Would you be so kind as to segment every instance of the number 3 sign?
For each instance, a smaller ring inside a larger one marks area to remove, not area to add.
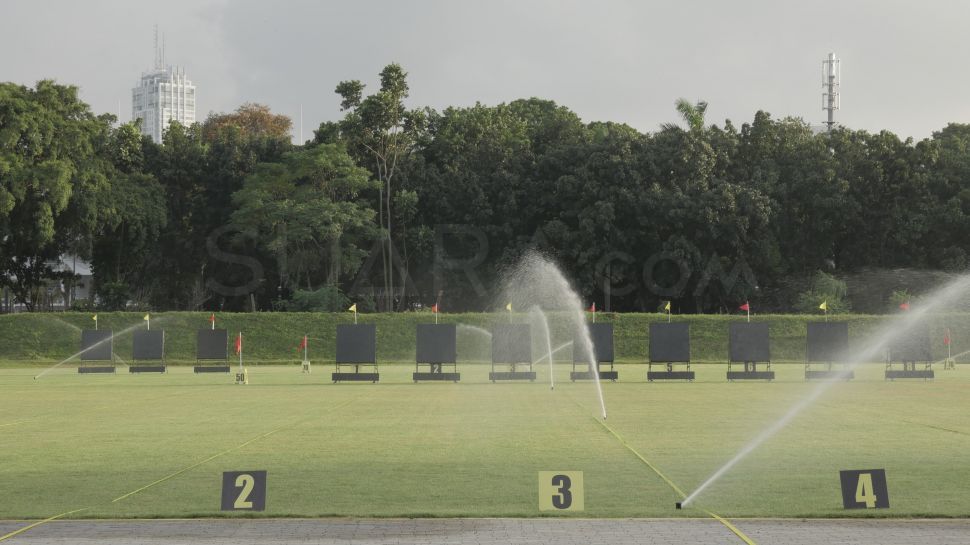
[[[222,491],[221,510],[226,511],[240,510],[257,511],[265,510],[267,471],[246,471],[224,472],[222,482]]]
[[[538,473],[539,485],[539,511],[584,511],[584,503],[583,471],[543,471]]]

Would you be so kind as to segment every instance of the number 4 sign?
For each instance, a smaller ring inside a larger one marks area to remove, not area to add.
[[[840,471],[840,478],[844,509],[850,509],[890,508],[885,469],[872,469],[870,470],[852,470]]]
[[[539,487],[539,511],[584,511],[584,496],[583,471],[542,471],[538,473]]]
[[[223,472],[221,508],[224,511],[242,510],[253,511],[265,511],[267,470],[260,471],[245,471]]]

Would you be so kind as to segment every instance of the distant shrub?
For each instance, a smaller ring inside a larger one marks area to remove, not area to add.
[[[111,311],[126,310],[130,297],[130,292],[128,284],[124,282],[104,282],[97,285],[97,307],[101,310]]]
[[[912,303],[914,299],[913,296],[908,289],[904,289],[900,290],[894,290],[890,296],[889,301],[889,307],[888,309],[891,313],[900,310],[900,305],[905,303],[908,304]]]
[[[795,303],[796,312],[808,314],[816,314],[825,312],[818,307],[824,302],[829,313],[845,313],[851,311],[851,306],[847,298],[848,292],[846,282],[819,270],[812,280],[812,288],[800,293]]]
[[[71,304],[70,310],[77,312],[89,312],[95,310],[95,305],[88,299],[75,299]]]
[[[351,304],[350,300],[340,290],[336,285],[327,285],[315,290],[296,290],[290,300],[284,302],[283,310],[293,312],[333,312],[346,311]]]

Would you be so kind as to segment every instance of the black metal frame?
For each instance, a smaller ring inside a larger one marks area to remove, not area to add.
[[[489,374],[489,380],[493,382],[500,380],[524,380],[535,381],[538,374],[534,371],[534,362],[517,362],[499,363],[498,365],[505,365],[509,366],[509,371],[495,371],[496,363],[493,359],[491,366],[491,371]],[[528,371],[520,371],[516,369],[520,365],[527,366]]]
[[[165,357],[164,342],[164,330],[162,330],[162,356],[159,360],[153,359],[139,360],[134,357],[134,344],[132,347],[132,364],[128,368],[130,374],[143,373],[158,373],[163,374],[167,372],[167,365]],[[151,365],[135,365],[140,361],[146,362],[151,361],[161,361],[161,364]]]
[[[892,361],[890,356],[887,360],[885,371],[885,380],[892,381],[898,379],[920,379],[929,380],[935,378],[935,373],[932,368],[933,363],[930,361],[903,361],[898,363],[904,368],[900,369],[894,369],[893,366],[896,362]],[[924,365],[923,369],[916,369],[919,364]]]
[[[848,322],[816,322],[806,324],[806,356],[804,368],[805,380],[850,380],[855,378],[854,371],[848,368],[848,364],[844,361],[840,362],[823,359],[810,359],[813,355],[821,352],[830,356],[834,354],[844,354],[848,347]],[[829,350],[819,350],[819,346],[826,346],[825,344],[819,345],[814,345],[810,343],[813,324],[829,329],[837,327],[845,329],[846,339],[846,344],[845,348],[837,346],[835,351]],[[813,366],[823,365],[824,369],[813,368]],[[833,368],[836,364],[841,364],[841,368],[837,369]]]
[[[231,371],[231,367],[229,363],[229,351],[228,347],[229,339],[229,334],[227,329],[226,342],[225,360],[215,359],[200,359],[198,356],[198,344],[196,348],[197,356],[196,360],[197,364],[193,370],[195,374],[216,373],[220,373],[229,374]],[[225,365],[202,365],[199,363],[205,361],[223,361]]]
[[[752,361],[738,362],[728,361],[727,381],[744,380],[765,380],[770,381],[775,379],[775,372],[771,370],[771,360],[763,362]],[[744,371],[732,371],[732,364],[744,363]],[[765,368],[760,371],[756,368],[759,363],[765,364]]]
[[[412,377],[414,382],[425,381],[445,381],[460,382],[460,374],[457,370],[457,362],[444,362],[440,363],[422,362],[415,362],[415,371]],[[430,369],[426,372],[421,372],[420,366],[427,365]],[[446,366],[451,366],[452,372],[447,372],[444,370]]]
[[[376,362],[335,362],[335,371],[332,375],[332,381],[335,383],[346,381],[367,382],[377,383],[379,380],[379,364]],[[369,366],[373,367],[373,373],[360,373],[360,366]],[[341,367],[353,366],[354,372],[342,372]]]
[[[571,381],[582,380],[593,380],[592,364],[573,361],[570,376]],[[609,380],[614,382],[618,380],[618,371],[614,370],[614,361],[609,362],[596,362],[596,370],[599,376],[600,380]],[[576,371],[577,364],[586,365],[586,371]],[[609,363],[609,371],[604,371],[601,366],[605,363]]]
[[[855,378],[853,370],[849,369],[846,363],[841,363],[841,369],[832,369],[836,362],[819,362],[805,361],[805,380],[850,380]],[[814,369],[811,366],[820,364],[826,365],[824,370]]]
[[[493,339],[491,363],[491,370],[489,374],[489,380],[494,383],[500,380],[524,380],[535,381],[537,376],[532,359],[531,348],[531,327],[527,324],[509,324],[509,326],[524,327],[529,328],[529,361],[516,361],[496,362],[494,338]],[[504,366],[508,366],[508,371],[496,371],[496,365]],[[529,370],[525,371],[519,370],[519,366],[524,366]],[[493,330],[493,335],[498,335],[497,330]],[[513,355],[507,359],[512,359],[518,355]]]
[[[691,368],[691,361],[679,362],[660,362],[648,361],[648,368],[647,379],[650,383],[655,380],[685,380],[691,383],[695,378],[695,373]],[[665,371],[652,371],[653,365],[665,365]],[[686,370],[675,370],[674,365],[682,364],[686,366]]]
[[[111,359],[106,360],[98,359],[87,359],[81,358],[77,369],[79,374],[112,374],[116,373],[116,366],[114,365],[113,336],[113,331],[109,329],[110,337],[110,349]],[[86,365],[86,362],[104,362],[106,361],[112,364],[110,365]]]
[[[885,379],[891,381],[898,379],[919,379],[928,380],[936,378],[932,368],[933,362],[929,346],[929,337],[927,329],[914,329],[904,333],[901,340],[904,344],[904,348],[899,350],[897,344],[891,344],[886,354]],[[923,350],[913,350],[913,344],[917,344]],[[902,352],[903,356],[897,361],[898,352]],[[901,365],[903,369],[896,369],[893,365]],[[922,369],[917,368],[922,365]]]

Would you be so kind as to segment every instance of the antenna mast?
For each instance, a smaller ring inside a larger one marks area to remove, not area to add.
[[[840,60],[836,57],[834,53],[829,53],[828,58],[822,62],[823,74],[823,86],[826,90],[823,94],[823,110],[827,111],[827,121],[825,122],[828,132],[832,130],[836,123],[834,117],[834,112],[840,109],[840,79],[841,74],[840,65]]]
[[[160,66],[159,46],[158,33],[158,27],[157,23],[154,27],[154,66],[157,70]]]

